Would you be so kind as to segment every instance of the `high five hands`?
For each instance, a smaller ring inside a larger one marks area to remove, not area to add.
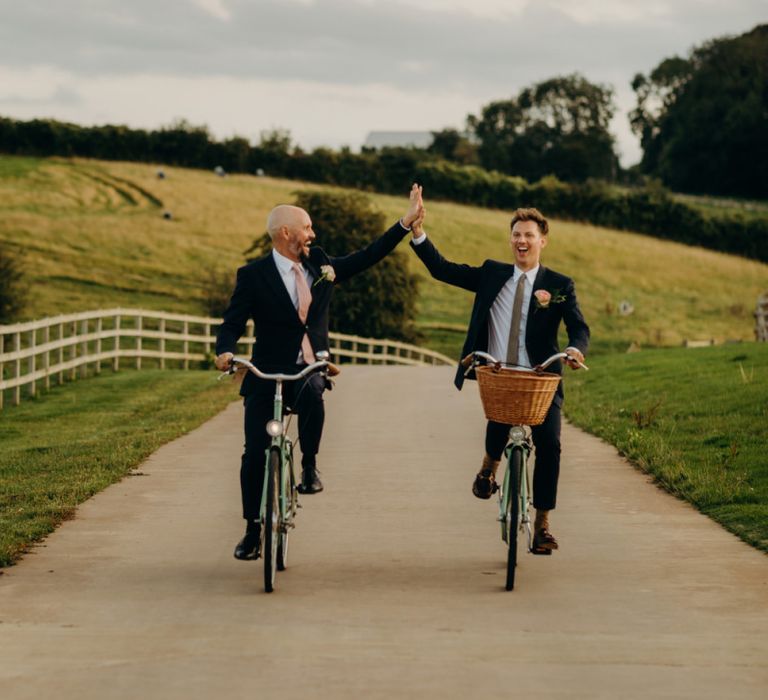
[[[426,210],[423,203],[422,192],[422,187],[418,185],[418,197],[417,207],[418,215],[411,225],[412,236],[414,240],[423,234],[423,224],[426,214]],[[414,191],[417,186],[415,184],[412,190],[412,196]]]
[[[423,220],[424,210],[422,198],[422,187],[414,182],[409,195],[409,207],[406,213],[401,220],[403,224],[406,228],[412,228],[415,222],[420,219]]]

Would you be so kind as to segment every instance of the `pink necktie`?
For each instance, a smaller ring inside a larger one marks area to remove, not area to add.
[[[302,269],[298,263],[294,263],[292,267],[295,274],[298,299],[298,314],[302,323],[306,323],[309,308],[312,298],[311,292],[308,285]],[[302,340],[301,348],[304,361],[309,364],[315,361],[315,357],[307,334],[305,333]]]

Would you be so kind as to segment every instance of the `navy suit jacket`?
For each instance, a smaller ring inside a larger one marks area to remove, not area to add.
[[[544,288],[552,294],[553,302],[546,308],[538,308],[533,293],[528,312],[525,339],[528,356],[535,366],[559,351],[557,337],[560,324],[564,320],[568,338],[568,344],[586,354],[590,333],[577,302],[573,280],[541,265],[535,279],[533,292]],[[489,334],[489,312],[498,294],[514,272],[514,265],[493,260],[487,260],[479,267],[450,262],[441,255],[428,238],[419,245],[410,244],[434,278],[475,293],[475,298],[466,338],[462,352],[462,358],[476,350],[487,351]],[[461,390],[464,380],[465,369],[459,364],[455,379],[456,386]],[[547,371],[562,374],[562,364],[558,361],[549,367]],[[558,388],[557,402],[562,403],[562,383]],[[556,295],[565,297],[564,301],[553,303]],[[469,378],[474,379],[474,373],[470,373]]]
[[[251,360],[261,370],[267,372],[294,372],[303,336],[307,334],[314,351],[328,350],[329,306],[334,286],[377,263],[396,247],[408,232],[399,222],[365,248],[342,257],[330,257],[320,248],[311,246],[308,259],[302,261],[317,282],[321,277],[320,266],[331,265],[336,273],[334,283],[323,280],[311,287],[312,299],[305,324],[300,320],[271,253],[238,269],[235,289],[217,334],[216,353],[236,352],[236,344],[244,332],[248,320],[253,318],[255,338]],[[259,379],[247,372],[240,393],[245,396],[253,391]]]

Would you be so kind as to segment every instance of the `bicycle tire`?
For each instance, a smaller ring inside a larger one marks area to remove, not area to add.
[[[274,590],[275,576],[277,568],[277,554],[280,525],[279,492],[279,481],[281,457],[278,448],[272,448],[269,453],[268,460],[265,518],[264,549],[264,583],[265,591],[269,593]]]
[[[277,571],[283,571],[287,568],[288,554],[288,542],[290,527],[294,521],[297,508],[297,493],[293,465],[292,455],[289,455],[286,471],[286,478],[287,484],[283,484],[283,492],[286,498],[286,505],[285,510],[282,514],[282,518],[277,551]]]
[[[514,590],[517,561],[517,544],[519,528],[518,523],[520,515],[519,508],[519,493],[523,463],[521,447],[513,447],[510,454],[508,465],[509,493],[505,518],[507,526],[507,540],[508,546],[507,561],[506,591]]]

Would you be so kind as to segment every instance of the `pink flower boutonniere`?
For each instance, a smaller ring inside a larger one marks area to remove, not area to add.
[[[534,292],[534,295],[537,309],[547,309],[550,305],[564,302],[566,298],[563,294],[561,294],[559,289],[551,292],[544,289],[539,289]]]

